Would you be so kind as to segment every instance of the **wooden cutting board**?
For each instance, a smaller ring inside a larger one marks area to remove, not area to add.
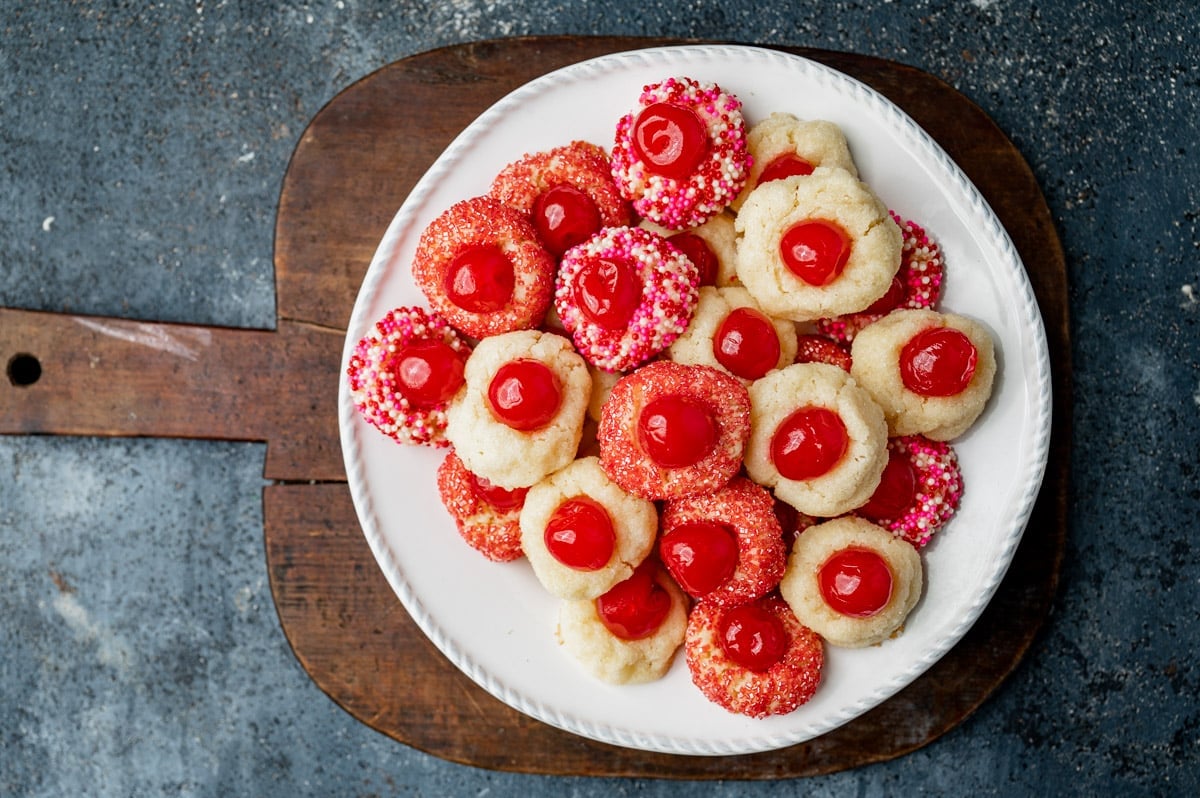
[[[362,277],[391,218],[420,176],[461,129],[507,92],[548,71],[597,55],[680,41],[623,38],[533,37],[452,46],[406,58],[365,77],[336,96],[312,121],[297,146],[283,182],[276,225],[277,329],[267,331],[202,327],[0,309],[0,354],[8,379],[0,381],[0,433],[172,437],[266,441],[265,545],[270,584],[281,624],[299,662],[319,687],[354,717],[396,740],[446,759],[487,768],[538,773],[677,778],[768,779],[827,773],[899,756],[927,744],[957,726],[999,686],[1032,645],[1051,605],[1065,544],[1071,398],[1066,279],[1063,256],[1046,203],[1025,160],[992,121],[963,95],[926,73],[888,61],[846,53],[783,48],[834,67],[880,90],[929,131],[974,181],[1007,228],[1028,270],[1047,328],[1054,379],[1054,426],[1048,472],[1028,529],[1005,579],[987,610],[963,640],[926,674],[876,709],[818,739],[778,751],[734,757],[693,757],[643,753],[598,743],[554,729],[508,708],[461,675],[418,630],[389,588],[361,534],[345,481],[338,440],[335,403],[343,336]]]

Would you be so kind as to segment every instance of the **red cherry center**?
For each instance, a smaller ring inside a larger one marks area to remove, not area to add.
[[[723,614],[718,624],[719,642],[726,655],[736,663],[752,671],[763,672],[782,659],[789,645],[788,634],[781,619],[769,610],[756,604],[745,604],[730,609]]]
[[[976,369],[978,353],[976,348],[965,334],[955,328],[942,327],[927,329],[917,334],[905,344],[900,353],[900,367],[902,382],[910,391],[925,396],[952,396],[962,392],[968,386]]]
[[[616,637],[627,640],[642,639],[654,633],[662,624],[671,608],[671,595],[654,579],[654,570],[650,559],[638,567],[629,578],[619,583],[595,600],[596,611],[603,625]]]
[[[637,430],[639,443],[648,456],[658,465],[665,468],[684,468],[698,463],[712,451],[718,439],[718,427],[707,405],[702,401],[676,394],[670,394],[648,402],[639,416]]]
[[[633,148],[636,155],[645,165],[647,171],[673,180],[680,180],[690,176],[709,151],[709,143],[706,125],[693,110],[682,106],[660,102],[649,105],[639,113],[633,125]]]
[[[514,267],[511,261],[496,244],[479,244],[467,247],[457,254],[450,263],[444,278],[443,287],[451,302],[466,311],[476,313],[487,313],[502,309],[511,299],[515,283]]]
[[[739,307],[731,311],[721,323],[714,338],[713,345],[714,354],[718,362],[734,375],[749,380],[758,379],[777,366],[781,355],[781,346],[777,331],[772,321],[762,313],[750,307]]]
[[[706,240],[696,233],[685,231],[669,236],[667,240],[683,252],[686,257],[696,266],[699,274],[699,285],[715,285],[719,268],[719,261]]]
[[[536,359],[522,358],[506,363],[498,369],[488,388],[488,398],[492,413],[501,422],[514,429],[521,431],[530,431],[542,428],[554,418],[561,403],[561,390],[558,378],[550,368]]]
[[[544,543],[550,554],[560,563],[575,570],[594,571],[604,567],[612,557],[617,539],[611,517],[603,506],[587,496],[578,496],[561,503],[552,514],[544,530]]]
[[[882,474],[880,483],[868,501],[856,511],[864,517],[876,523],[884,523],[896,520],[907,512],[915,500],[917,487],[917,478],[916,471],[910,459],[904,453],[892,451]]]
[[[707,594],[722,585],[734,574],[738,561],[739,549],[736,535],[730,527],[722,523],[704,520],[681,523],[662,536],[659,542],[660,558],[676,581],[687,593],[697,598]]]
[[[803,176],[810,175],[814,170],[813,164],[794,153],[784,153],[777,156],[766,165],[758,178],[757,185],[793,176]]]
[[[573,298],[582,315],[592,323],[606,330],[621,330],[627,327],[629,322],[642,299],[643,284],[635,264],[629,261],[607,258],[599,258],[586,262],[580,269],[573,284]]]
[[[892,281],[887,291],[866,309],[865,313],[876,314],[886,314],[900,305],[905,297],[905,288],[900,276],[895,276]]]
[[[824,220],[808,220],[792,225],[781,238],[780,251],[785,266],[800,279],[813,286],[827,285],[839,276],[849,256],[851,247],[849,238],[843,229],[833,222]]]
[[[435,407],[449,400],[464,383],[464,369],[465,363],[463,355],[441,340],[422,339],[413,341],[401,347],[392,360],[395,375],[400,393],[413,405],[419,408]]]
[[[555,257],[560,256],[569,248],[582,242],[602,228],[601,216],[594,202],[587,194],[571,185],[563,184],[548,189],[537,196],[532,207],[532,219],[542,242]]]
[[[490,480],[471,473],[470,477],[473,489],[477,496],[498,512],[504,513],[519,509],[523,506],[528,488],[507,489],[494,485]]]
[[[781,475],[788,479],[800,481],[816,478],[829,472],[843,457],[848,447],[848,435],[843,421],[837,413],[824,407],[810,406],[797,410],[784,419],[772,436],[770,447],[772,462]]]
[[[889,603],[893,589],[893,573],[884,558],[876,551],[864,548],[854,547],[835,552],[821,567],[818,574],[819,585],[823,597],[828,605],[837,612],[852,617],[863,618],[875,615]]]

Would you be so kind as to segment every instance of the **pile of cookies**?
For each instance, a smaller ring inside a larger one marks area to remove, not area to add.
[[[522,559],[561,608],[555,633],[564,650],[598,679],[617,684],[662,678],[682,648],[692,680],[708,699],[733,712],[755,717],[791,712],[819,689],[825,647],[878,645],[900,632],[923,591],[922,548],[956,512],[964,485],[951,441],[975,424],[991,394],[996,365],[992,339],[979,322],[940,309],[943,262],[939,247],[920,225],[889,210],[860,177],[843,133],[835,124],[778,113],[750,123],[738,98],[714,83],[673,76],[645,88],[616,121],[611,150],[583,140],[519,157],[496,174],[487,193],[456,202],[423,229],[410,270],[429,307],[396,307],[353,350],[347,376],[354,404],[370,424],[399,443],[447,449],[436,478],[442,501],[467,544],[497,563]]]

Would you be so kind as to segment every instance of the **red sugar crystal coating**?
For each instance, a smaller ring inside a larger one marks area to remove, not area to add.
[[[932,440],[919,435],[891,438],[888,442],[889,451],[906,456],[912,464],[916,474],[916,491],[912,505],[899,518],[878,524],[919,548],[926,545],[934,534],[955,514],[961,502],[963,490],[963,481],[956,454],[949,444]]]
[[[617,124],[611,162],[613,176],[621,193],[632,202],[635,212],[673,231],[698,226],[725,208],[740,192],[746,181],[751,161],[746,142],[746,127],[739,100],[716,85],[684,77],[673,77],[656,84],[645,86],[639,98],[638,108],[620,119]],[[687,178],[678,180],[650,173],[636,152],[633,130],[637,115],[644,108],[659,102],[691,108],[707,126],[709,149],[707,155]]]
[[[601,147],[584,141],[574,141],[569,144],[542,152],[528,154],[508,165],[497,174],[489,192],[491,196],[527,215],[532,211],[536,199],[543,192],[556,186],[565,185],[572,186],[587,195],[596,206],[604,226],[626,226],[633,222],[632,211],[627,201],[623,198],[613,182],[609,158]]]
[[[897,275],[903,286],[903,295],[896,307],[910,309],[935,308],[941,296],[944,268],[940,247],[918,223],[901,218],[895,211],[890,211],[893,220],[899,225],[903,237],[901,265]],[[816,327],[820,332],[842,343],[850,343],[858,331],[886,314],[865,311],[817,320]]]
[[[400,443],[444,447],[450,444],[444,439],[446,402],[430,407],[416,407],[400,391],[398,377],[389,370],[391,355],[414,340],[439,340],[462,354],[464,361],[470,352],[470,347],[441,315],[416,307],[400,307],[389,312],[375,324],[372,330],[358,342],[348,364],[347,373],[353,404],[368,422]]]
[[[852,361],[851,354],[845,346],[830,338],[822,335],[804,334],[797,336],[797,352],[794,363],[826,363],[837,366],[848,372],[851,370]]]
[[[536,327],[542,322],[551,301],[555,260],[543,247],[532,224],[525,215],[491,197],[480,196],[458,202],[440,215],[422,232],[412,264],[413,278],[434,309],[465,335],[477,338]],[[497,244],[513,265],[515,281],[512,297],[504,308],[490,312],[472,312],[457,305],[447,296],[444,286],[447,273],[456,256],[467,248],[487,244]]]
[[[490,560],[497,562],[509,562],[522,557],[519,517],[523,502],[502,511],[489,504],[480,494],[476,487],[476,480],[455,453],[450,451],[437,470],[437,484],[441,501],[455,521],[459,533],[469,545]]]
[[[722,614],[732,609],[707,600],[698,602],[690,612],[685,641],[685,658],[693,682],[708,699],[731,712],[757,718],[790,713],[813,697],[820,682],[824,658],[823,642],[817,634],[800,623],[785,602],[775,593],[758,600],[758,605],[768,610],[782,621],[789,638],[789,645],[781,660],[759,673],[733,662],[720,645],[719,636]]]
[[[703,600],[725,605],[745,603],[761,597],[777,586],[785,570],[786,546],[771,494],[764,488],[743,477],[736,477],[720,491],[665,502],[661,519],[661,530],[664,535],[682,524],[698,521],[715,521],[726,525],[735,532],[739,551],[737,567],[730,579],[704,596]]]
[[[600,452],[600,464],[608,477],[627,492],[652,500],[676,498],[714,492],[727,484],[738,473],[750,429],[750,403],[748,391],[739,380],[712,367],[682,364],[671,361],[655,361],[619,379],[603,408],[597,434]],[[663,468],[643,451],[638,441],[637,429],[640,412],[650,401],[670,395],[677,395],[709,405],[718,429],[717,441],[711,452],[693,465],[680,468]]]
[[[593,366],[611,372],[627,371],[649,359],[669,346],[687,327],[698,300],[699,275],[696,266],[679,250],[657,233],[634,227],[611,227],[564,253],[558,274],[554,297],[555,310],[579,353]],[[625,261],[632,264],[642,286],[641,302],[634,310],[626,328],[614,330],[591,322],[577,305],[575,299],[575,282],[599,260]]]

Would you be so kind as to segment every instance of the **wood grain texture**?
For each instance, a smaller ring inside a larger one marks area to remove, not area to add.
[[[397,61],[348,87],[319,112],[300,138],[283,182],[276,225],[277,328],[269,331],[198,327],[0,309],[0,364],[28,354],[43,368],[38,381],[0,380],[0,433],[150,436],[266,441],[267,447],[264,530],[269,577],[281,625],[300,663],[320,688],[355,717],[388,736],[448,760],[489,768],[526,772],[708,779],[767,779],[821,774],[901,756],[954,729],[1004,681],[1032,645],[1053,599],[1065,543],[1071,396],[1066,270],[1050,213],[1026,161],[985,113],[939,79],[900,64],[846,53],[790,49],[869,83],[906,111],[940,143],[982,192],[1010,233],[1025,263],[1045,321],[1052,363],[1055,415],[1048,472],[1025,537],[993,602],[959,644],[913,684],[872,711],[820,738],[782,750],[738,757],[694,757],[648,754],[598,743],[554,729],[508,708],[464,677],[424,638],[387,585],[360,531],[345,482],[337,433],[336,395],[343,338],[355,297],[378,242],[411,188],[451,140],[484,109],[528,80],[562,66],[598,55],[679,41],[619,38],[535,37],[452,46]]]

